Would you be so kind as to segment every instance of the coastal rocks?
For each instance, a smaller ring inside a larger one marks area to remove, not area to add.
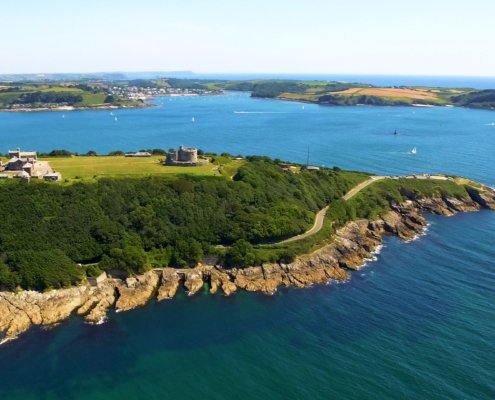
[[[92,324],[101,324],[106,318],[108,310],[115,304],[116,298],[116,288],[117,281],[113,280],[109,280],[97,288],[90,288],[87,297],[79,309],[78,307],[77,314],[85,316],[85,321]]]
[[[86,291],[86,287],[83,286],[69,289],[55,290],[45,293],[41,293],[33,291],[25,291],[17,293],[4,292],[0,292],[0,340],[5,340],[12,339],[29,329],[33,325],[53,325],[69,317],[76,308],[80,306]]]
[[[189,296],[191,296],[198,292],[202,288],[204,284],[202,271],[194,270],[196,269],[192,269],[184,273],[184,286],[187,291]]]
[[[237,288],[236,284],[232,282],[229,274],[223,270],[215,267],[210,269],[209,273],[210,275],[210,293],[213,294],[217,293],[220,288],[221,288],[225,296],[229,296],[236,292]]]
[[[171,268],[164,268],[162,272],[159,289],[158,287],[157,300],[160,301],[166,299],[170,299],[174,297],[179,287],[180,282],[180,278],[175,269]]]
[[[142,275],[132,278],[128,278],[125,285],[117,285],[117,289],[119,296],[115,306],[117,311],[126,311],[143,305],[152,297],[158,286],[159,276],[155,271],[150,271]]]
[[[392,207],[390,211],[373,221],[363,220],[350,222],[336,231],[331,242],[311,254],[301,256],[289,264],[275,263],[243,268],[224,269],[218,266],[200,264],[193,268],[179,270],[171,268],[158,269],[124,280],[109,278],[97,286],[82,285],[76,288],[55,290],[44,293],[25,291],[17,293],[0,292],[0,343],[16,337],[34,325],[53,325],[67,318],[75,312],[90,323],[99,324],[103,322],[112,306],[118,311],[126,311],[143,305],[154,296],[158,301],[174,297],[182,283],[190,296],[203,289],[205,282],[210,284],[210,294],[222,292],[228,297],[240,289],[272,295],[281,287],[295,287],[302,288],[331,281],[345,281],[350,275],[350,271],[362,268],[367,260],[373,257],[386,235],[394,235],[403,240],[411,240],[423,231],[428,224],[420,212],[431,212],[442,215],[453,215],[459,212],[477,210],[482,207],[495,209],[495,192],[489,188],[477,189],[470,187],[466,198],[445,197],[417,198],[411,193],[408,201]]]
[[[487,187],[483,187],[483,188],[479,190],[471,187],[467,187],[467,190],[472,200],[479,204],[483,207],[493,210],[495,210],[495,190]]]
[[[277,289],[284,281],[284,277],[285,273],[279,264],[265,264],[264,265],[232,270],[232,275],[235,276],[234,283],[236,286],[247,291],[258,291],[267,294],[271,294],[275,293]]]

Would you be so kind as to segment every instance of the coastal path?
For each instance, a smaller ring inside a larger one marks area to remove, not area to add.
[[[349,200],[366,187],[378,181],[385,179],[427,179],[446,180],[453,179],[444,175],[439,175],[417,174],[418,175],[395,176],[371,176],[366,180],[353,187],[342,197],[345,201]],[[317,233],[322,229],[325,216],[329,208],[329,205],[319,211],[316,215],[314,224],[309,230],[303,233],[281,241],[270,244],[283,244],[304,239]]]
[[[282,244],[291,242],[303,239],[319,232],[323,226],[324,219],[329,208],[329,205],[319,211],[316,215],[314,225],[307,231],[303,233],[281,241],[277,242],[277,244]]]

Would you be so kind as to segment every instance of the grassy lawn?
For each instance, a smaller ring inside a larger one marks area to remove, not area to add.
[[[89,106],[93,105],[97,105],[104,104],[104,101],[106,97],[106,95],[102,93],[96,93],[98,94],[90,93],[83,93],[82,95],[83,99],[82,102],[78,103],[77,105]]]
[[[217,164],[209,164],[205,166],[192,167],[164,166],[159,163],[165,156],[154,156],[147,158],[136,158],[120,156],[74,156],[72,157],[59,157],[43,158],[44,161],[48,161],[53,169],[61,173],[64,180],[74,181],[75,179],[80,180],[91,181],[100,177],[140,177],[154,175],[170,175],[187,174],[207,176],[222,176],[223,168],[225,168],[224,175],[230,177],[244,161],[242,160],[230,160],[222,165],[219,172]]]
[[[48,92],[69,93],[79,94],[83,93],[83,90],[78,88],[61,86],[42,86],[37,88],[33,91]]]

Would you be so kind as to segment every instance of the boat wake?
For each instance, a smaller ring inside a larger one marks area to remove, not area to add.
[[[289,114],[289,112],[285,112],[267,111],[234,111],[234,114]]]

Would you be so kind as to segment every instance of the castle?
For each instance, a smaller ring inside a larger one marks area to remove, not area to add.
[[[24,180],[28,180],[31,178],[42,178],[46,180],[60,180],[61,176],[60,173],[54,172],[47,161],[39,161],[36,152],[32,151],[28,152],[23,152],[18,148],[15,150],[9,150],[8,155],[9,161],[0,165],[0,170],[4,173],[0,174],[0,178],[5,179],[11,177],[20,178]]]
[[[196,166],[209,164],[207,159],[198,159],[198,150],[195,148],[180,146],[178,150],[169,151],[166,156],[165,165],[172,166]]]

